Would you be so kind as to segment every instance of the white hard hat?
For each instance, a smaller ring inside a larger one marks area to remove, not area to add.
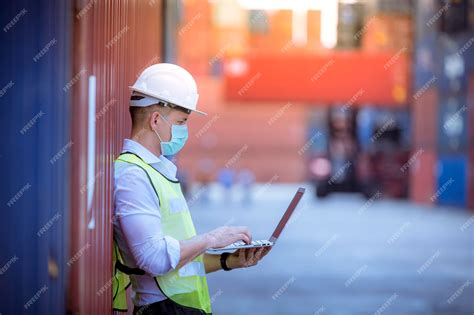
[[[145,69],[140,75],[134,85],[129,87],[133,92],[132,96],[135,95],[143,96],[139,99],[131,99],[130,106],[144,107],[161,102],[169,103],[170,106],[178,106],[200,114],[207,115],[206,113],[196,109],[199,95],[197,92],[197,86],[195,80],[189,72],[180,66],[168,63],[155,64]]]

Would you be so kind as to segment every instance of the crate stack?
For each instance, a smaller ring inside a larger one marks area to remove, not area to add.
[[[416,13],[413,99],[412,108],[413,133],[412,154],[414,161],[411,171],[411,198],[418,202],[473,208],[474,204],[472,199],[474,184],[471,174],[474,163],[472,151],[473,136],[472,127],[473,72],[474,46],[470,48],[469,44],[474,35],[471,22],[467,19],[469,10],[468,1],[445,2],[432,0],[422,0],[417,3]]]

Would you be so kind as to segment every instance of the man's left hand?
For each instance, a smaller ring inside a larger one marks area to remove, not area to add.
[[[268,247],[254,248],[246,248],[240,249],[228,256],[226,263],[228,267],[232,269],[243,268],[254,266],[270,251],[272,247]]]

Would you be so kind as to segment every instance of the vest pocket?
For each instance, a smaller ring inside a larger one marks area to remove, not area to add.
[[[201,262],[197,261],[193,261],[189,263],[180,268],[178,272],[180,277],[199,276],[205,276],[205,271],[204,264]]]
[[[169,208],[171,213],[176,213],[186,211],[188,210],[188,207],[185,199],[183,198],[173,198],[169,200]]]

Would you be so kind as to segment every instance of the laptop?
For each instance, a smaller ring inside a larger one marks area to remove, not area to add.
[[[276,227],[272,235],[269,240],[263,240],[251,241],[250,245],[242,241],[239,241],[222,248],[212,248],[207,250],[208,253],[213,254],[221,253],[226,252],[233,252],[238,249],[247,248],[254,248],[274,246],[277,240],[290,218],[301,199],[305,191],[305,188],[300,187],[295,194],[287,209],[283,215],[280,221]]]

